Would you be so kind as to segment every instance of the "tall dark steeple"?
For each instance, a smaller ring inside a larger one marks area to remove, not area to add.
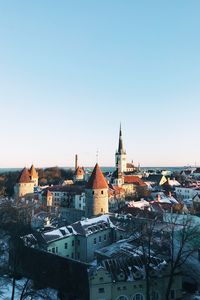
[[[123,141],[122,136],[121,123],[120,123],[119,138],[118,153],[121,154],[125,153],[125,151],[123,147]]]
[[[121,173],[126,172],[126,152],[123,145],[122,132],[121,128],[121,124],[120,122],[119,139],[118,150],[116,152],[115,157],[115,161],[116,169]]]

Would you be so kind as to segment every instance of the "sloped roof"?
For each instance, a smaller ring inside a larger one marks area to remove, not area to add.
[[[31,181],[29,170],[25,167],[21,172],[18,178],[17,182],[20,183],[30,183]]]
[[[29,171],[31,176],[34,178],[38,178],[38,174],[34,166],[35,165],[32,165]]]
[[[132,176],[126,175],[128,176],[124,176],[124,183],[128,183],[133,184],[140,186],[144,186],[143,187],[147,186],[143,180],[137,176],[131,175]]]
[[[126,166],[128,168],[135,168],[134,164],[132,163],[127,163]]]
[[[96,164],[94,169],[90,177],[86,187],[88,189],[106,189],[108,188],[108,184],[98,164]]]
[[[84,175],[84,169],[83,168],[78,166],[75,172],[75,175],[79,176]]]
[[[97,217],[75,222],[76,223],[71,224],[71,226],[76,233],[82,235],[90,235],[107,229],[113,227],[115,227],[111,221],[108,215],[102,215]]]

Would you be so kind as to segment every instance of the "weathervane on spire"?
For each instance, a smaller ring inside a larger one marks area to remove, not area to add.
[[[98,163],[99,157],[99,149],[97,147],[96,156],[96,163]]]

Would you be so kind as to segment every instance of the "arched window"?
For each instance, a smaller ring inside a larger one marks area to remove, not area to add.
[[[142,294],[138,293],[133,296],[133,300],[144,300],[144,296]]]
[[[123,295],[119,296],[116,300],[128,300],[128,297]]]
[[[159,294],[158,292],[154,291],[152,291],[151,294],[151,300],[159,300],[160,299]]]

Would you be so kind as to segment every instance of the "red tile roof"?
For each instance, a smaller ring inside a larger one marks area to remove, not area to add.
[[[30,183],[31,181],[29,170],[25,167],[21,172],[18,178],[17,182],[20,183]]]
[[[131,175],[132,176],[128,175],[126,176],[124,176],[124,183],[134,184],[136,185],[143,186],[143,187],[147,186],[142,179],[137,176]]]
[[[86,188],[91,189],[108,189],[108,184],[98,164],[96,164],[94,169],[91,175],[87,184]]]
[[[38,178],[38,174],[34,166],[35,165],[32,165],[29,171],[31,176],[34,178]]]
[[[83,168],[78,166],[75,172],[75,175],[79,176],[84,175],[84,169]]]

